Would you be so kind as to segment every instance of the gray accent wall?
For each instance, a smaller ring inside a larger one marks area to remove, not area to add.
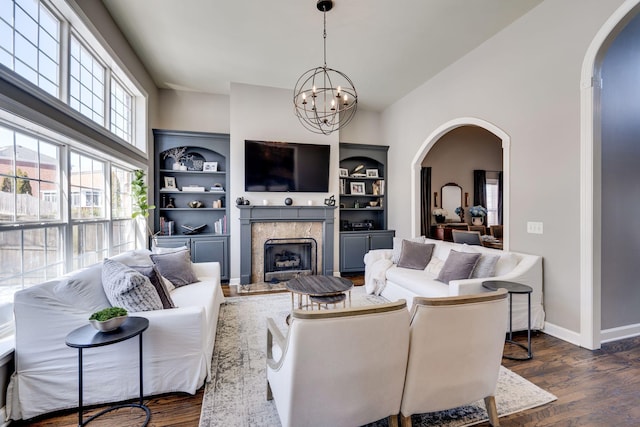
[[[640,222],[637,217],[640,212],[640,17],[636,16],[618,35],[607,51],[601,68],[602,84],[602,123],[602,193],[601,310],[602,329],[608,329],[640,323]]]

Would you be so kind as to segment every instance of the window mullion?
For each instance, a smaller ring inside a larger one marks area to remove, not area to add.
[[[70,56],[70,25],[66,20],[62,20],[60,28],[60,60],[59,75],[60,81],[59,92],[59,99],[67,105],[69,102],[69,78]]]

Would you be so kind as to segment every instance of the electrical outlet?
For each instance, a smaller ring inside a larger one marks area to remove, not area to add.
[[[533,234],[543,234],[543,223],[541,222],[527,222],[527,232]]]

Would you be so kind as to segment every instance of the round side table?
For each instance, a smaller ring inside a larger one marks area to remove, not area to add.
[[[140,408],[146,412],[146,418],[142,427],[146,426],[150,419],[151,414],[149,408],[143,404],[143,344],[142,335],[149,325],[148,319],[140,317],[128,317],[122,325],[114,331],[108,332],[101,332],[95,329],[92,325],[88,324],[74,330],[67,335],[66,340],[66,345],[73,348],[77,348],[79,352],[78,361],[79,377],[79,405],[78,426],[82,427],[101,415],[119,408],[130,407]],[[113,344],[139,336],[139,384],[140,396],[139,403],[122,404],[110,407],[84,420],[83,419],[83,349],[104,346]]]
[[[506,342],[520,347],[527,351],[527,356],[522,357],[508,356],[502,356],[505,358],[513,360],[529,360],[533,358],[531,342],[531,294],[533,290],[530,286],[514,282],[497,280],[495,281],[486,281],[482,283],[483,287],[492,291],[495,291],[501,288],[503,288],[507,290],[509,294],[509,334]],[[527,346],[513,340],[512,321],[512,302],[513,294],[527,294],[528,300],[528,317],[527,340]]]

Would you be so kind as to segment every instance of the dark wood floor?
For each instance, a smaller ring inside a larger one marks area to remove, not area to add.
[[[601,350],[589,351],[542,333],[535,333],[533,337],[534,359],[527,361],[514,361],[503,359],[503,365],[557,396],[558,401],[499,419],[503,427],[522,426],[578,426],[582,427],[621,426],[640,426],[640,337],[633,338],[603,345]],[[152,397],[144,400],[153,413],[149,426],[179,426],[189,427],[198,426],[203,392],[202,388],[193,396],[185,394],[172,394]],[[133,426],[141,424],[141,419],[134,418],[141,412],[127,409],[108,414],[92,422],[90,426]],[[15,423],[11,426],[68,426],[77,425],[77,412],[69,411],[24,422]],[[518,334],[515,339],[526,343],[526,336]],[[228,287],[224,290],[226,295],[236,295]],[[87,413],[96,413],[102,407],[93,409]],[[479,426],[489,426],[487,422]]]

